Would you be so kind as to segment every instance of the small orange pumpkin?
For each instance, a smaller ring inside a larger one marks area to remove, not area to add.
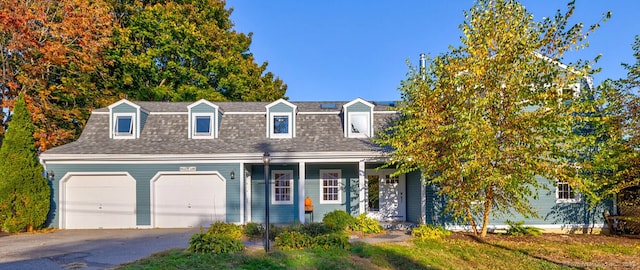
[[[305,200],[305,206],[311,206],[312,204],[312,199],[311,199],[308,197],[306,197]]]

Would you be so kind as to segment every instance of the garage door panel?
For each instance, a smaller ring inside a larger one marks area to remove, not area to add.
[[[72,176],[66,181],[64,186],[65,198],[63,205],[65,228],[74,229],[119,228],[135,228],[135,182],[129,175],[78,175]]]
[[[218,174],[185,174],[183,175],[162,175],[153,183],[154,203],[154,226],[161,228],[174,228],[207,226],[216,221],[225,221],[226,217],[226,190],[224,181]]]

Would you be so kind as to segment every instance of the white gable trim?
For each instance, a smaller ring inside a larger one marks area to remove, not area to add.
[[[190,111],[191,109],[192,108],[200,104],[205,104],[211,107],[217,109],[215,110],[219,110],[219,106],[216,105],[204,99],[200,99],[200,100],[193,103],[187,106],[187,107]]]
[[[282,103],[292,108],[293,108],[294,113],[296,112],[297,108],[297,106],[281,98],[282,99],[280,99],[269,104],[265,106],[268,111],[271,107],[272,107],[278,104]]]
[[[350,106],[356,103],[362,103],[369,107],[371,107],[373,109],[374,106],[375,108],[375,105],[360,98],[357,98],[343,105],[343,109],[345,109]]]

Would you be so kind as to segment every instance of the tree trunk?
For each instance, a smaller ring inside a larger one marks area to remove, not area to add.
[[[485,202],[484,203],[483,216],[483,220],[480,237],[482,238],[486,237],[488,221],[490,212],[492,199],[492,186],[490,185],[486,192]]]
[[[465,208],[467,215],[467,217],[473,230],[475,236],[478,236],[477,226],[476,226],[474,218],[469,205],[467,204],[465,204]]]

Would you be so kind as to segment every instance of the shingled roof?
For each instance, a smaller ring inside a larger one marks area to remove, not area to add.
[[[344,138],[341,108],[346,102],[292,102],[297,106],[296,125],[296,137],[288,139],[270,139],[266,137],[266,127],[267,123],[265,106],[270,103],[264,102],[215,102],[223,114],[220,124],[218,139],[188,139],[188,108],[189,102],[133,102],[149,113],[148,117],[138,139],[109,139],[109,108],[102,108],[94,110],[80,138],[74,142],[48,150],[42,155],[84,155],[99,154],[110,155],[127,154],[150,155],[230,154],[272,152],[377,152],[382,149],[368,139]],[[383,129],[396,114],[389,112],[393,107],[387,103],[374,105],[374,132]],[[336,104],[335,108],[322,108],[320,104]]]

